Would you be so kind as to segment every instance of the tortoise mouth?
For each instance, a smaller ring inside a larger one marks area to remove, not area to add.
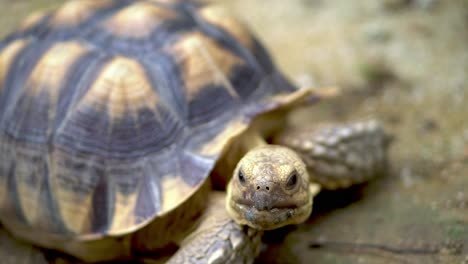
[[[240,224],[248,225],[253,228],[265,230],[270,230],[282,227],[283,226],[291,224],[297,224],[303,222],[309,217],[312,208],[310,204],[299,205],[290,203],[278,203],[268,207],[261,207],[255,206],[255,202],[245,199],[240,199],[237,201],[231,201],[229,211],[234,212],[234,219]]]
[[[251,207],[253,207],[259,211],[277,211],[285,209],[296,209],[301,206],[297,204],[289,201],[278,201],[280,202],[275,201],[263,200],[257,199],[254,201],[251,199],[240,198],[233,201],[240,206]]]

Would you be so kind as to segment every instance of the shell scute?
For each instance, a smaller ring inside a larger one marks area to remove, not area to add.
[[[220,28],[224,30],[230,34],[245,47],[248,49],[252,49],[254,44],[254,38],[251,33],[244,24],[234,17],[225,9],[215,5],[210,5],[203,7],[197,12],[199,16],[209,23]]]
[[[10,43],[0,51],[0,92],[1,92],[5,85],[6,78],[10,70],[12,64],[17,55],[27,46],[30,40],[26,39],[19,39]]]
[[[67,2],[63,5],[54,13],[50,19],[49,23],[51,27],[73,27],[79,25],[84,22],[87,21],[94,15],[98,12],[113,5],[115,1],[109,0],[73,0]],[[31,21],[35,21],[34,17],[27,19],[26,22]]]
[[[126,38],[135,38],[135,39],[148,37],[148,35],[154,31],[154,29],[166,21],[176,19],[178,15],[176,12],[166,7],[159,6],[149,2],[137,2],[124,8],[103,22],[102,27],[113,35]]]
[[[3,125],[9,134],[17,136],[21,135],[22,138],[36,142],[45,142],[52,132],[51,130],[55,121],[55,115],[58,111],[56,109],[61,91],[66,84],[68,73],[74,69],[73,65],[89,50],[75,42],[63,42],[50,47],[37,62],[32,68],[31,72],[24,82],[11,98],[11,102],[4,111],[5,120],[10,120]]]

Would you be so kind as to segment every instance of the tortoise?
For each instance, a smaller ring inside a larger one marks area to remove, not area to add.
[[[294,109],[330,97],[326,90],[296,87],[277,68],[267,51],[246,25],[215,6],[192,1],[172,0],[147,1],[131,0],[73,0],[53,11],[33,14],[15,31],[0,42],[0,222],[15,237],[43,248],[57,250],[88,262],[144,258],[180,263],[227,263],[252,262],[258,253],[262,231],[303,222],[311,215],[313,197],[321,188],[334,189],[345,188],[369,180],[384,165],[388,139],[383,129],[376,121],[345,123],[314,123],[293,127],[287,122]]]

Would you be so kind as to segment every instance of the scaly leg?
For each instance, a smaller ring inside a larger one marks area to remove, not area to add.
[[[367,121],[365,122],[360,122],[341,124],[328,123],[316,125],[309,127],[291,127],[287,128],[274,138],[274,143],[286,146],[294,150],[300,155],[307,166],[311,180],[319,183],[326,189],[336,189],[349,187],[351,185],[364,182],[376,175],[384,168],[386,161],[386,154],[391,138],[384,131],[381,125],[375,121]]]
[[[226,194],[222,192],[213,192],[210,197],[208,209],[203,214],[200,225],[184,240],[175,255],[171,257],[167,263],[208,263],[212,264],[217,263],[252,263],[259,252],[261,240],[262,231],[256,230],[246,227],[242,227],[235,223],[229,216],[226,211],[225,204],[225,198]]]
[[[246,227],[242,227],[235,223],[228,215],[225,208],[225,193],[221,192],[214,192],[210,197],[207,208],[202,217],[201,222],[191,234],[182,243],[179,250],[170,259],[167,263],[207,263],[211,264],[218,263],[252,263],[259,252],[261,240],[262,231],[256,230]]]

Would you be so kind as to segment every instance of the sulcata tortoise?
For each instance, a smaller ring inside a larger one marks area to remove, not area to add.
[[[387,137],[378,123],[372,121],[342,124],[316,124],[313,120],[301,127],[291,127],[286,120],[292,109],[326,98],[329,93],[295,87],[277,69],[263,46],[245,26],[216,7],[191,1],[75,0],[66,3],[56,11],[33,14],[13,33],[0,42],[0,223],[15,237],[46,249],[61,251],[87,262],[140,259],[178,263],[230,263],[252,262],[258,253],[262,231],[304,222],[311,214],[313,197],[321,188],[332,189],[344,188],[370,179],[385,161]]]

